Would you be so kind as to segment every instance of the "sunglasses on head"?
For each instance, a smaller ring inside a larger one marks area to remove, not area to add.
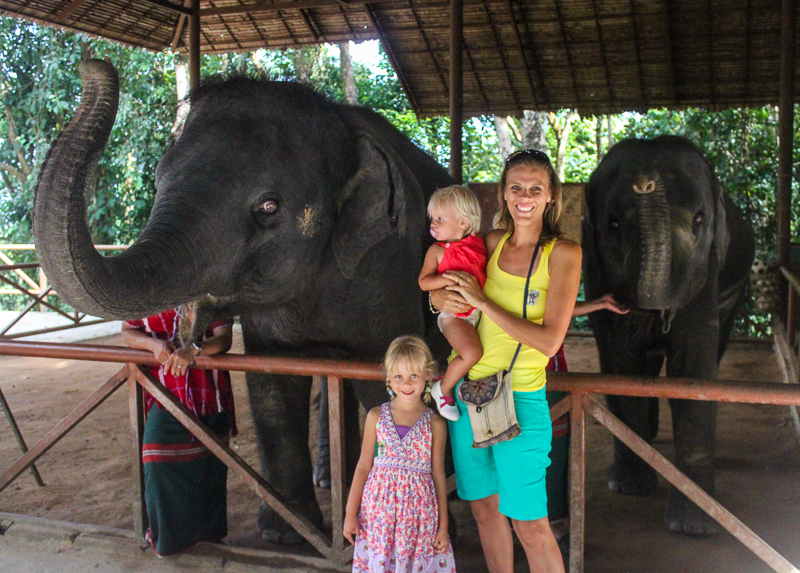
[[[519,150],[512,153],[506,158],[505,163],[506,166],[517,160],[525,158],[529,158],[546,164],[550,164],[550,158],[546,153],[537,149],[527,149],[523,150]]]

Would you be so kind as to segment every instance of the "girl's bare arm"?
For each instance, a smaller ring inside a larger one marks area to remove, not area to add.
[[[439,552],[446,550],[449,545],[448,532],[448,519],[446,485],[446,479],[444,467],[445,445],[447,438],[447,425],[443,418],[436,413],[431,419],[431,425],[433,441],[432,446],[432,475],[438,507],[438,513],[439,519],[437,533],[434,540],[434,549]]]
[[[438,266],[444,253],[444,248],[440,245],[434,243],[428,250],[419,278],[419,284],[421,289],[425,291],[429,291],[443,288],[448,285],[453,284],[452,280],[447,279],[442,275],[438,274]]]
[[[347,501],[343,532],[344,537],[353,545],[354,538],[359,532],[358,514],[365,484],[374,463],[374,456],[377,433],[376,427],[380,414],[380,406],[369,411],[366,419],[361,452]]]

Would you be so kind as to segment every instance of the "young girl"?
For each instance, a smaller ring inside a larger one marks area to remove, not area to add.
[[[428,250],[419,279],[421,289],[427,291],[439,289],[456,284],[442,275],[447,271],[463,271],[472,274],[482,287],[486,279],[486,249],[483,239],[475,235],[481,224],[480,206],[474,194],[467,188],[460,186],[451,186],[434,192],[429,202],[428,213],[431,218],[431,234],[437,241]],[[480,318],[480,311],[471,307],[457,313],[441,313],[438,320],[439,328],[458,355],[450,362],[443,379],[432,386],[431,392],[437,408],[441,415],[449,420],[455,421],[459,419],[459,412],[454,399],[454,387],[482,357],[483,351],[475,326]]]
[[[444,465],[446,422],[424,404],[436,366],[424,341],[415,336],[403,336],[394,340],[387,351],[384,364],[391,401],[371,410],[367,415],[361,454],[349,494],[343,530],[344,536],[355,545],[353,572],[455,573],[454,559],[447,532],[448,528]]]

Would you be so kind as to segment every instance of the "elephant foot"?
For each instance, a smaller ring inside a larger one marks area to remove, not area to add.
[[[261,534],[262,538],[272,543],[288,545],[296,545],[303,542],[304,538],[298,533],[282,518],[264,502],[262,500],[258,515],[258,527]],[[316,527],[322,527],[323,520],[321,511],[316,504],[294,504],[297,509],[307,517]]]
[[[665,515],[665,524],[670,531],[691,536],[710,536],[718,533],[720,529],[719,524],[693,502],[674,488],[670,488]]]
[[[616,463],[610,468],[607,478],[609,490],[626,495],[649,495],[656,491],[658,484],[657,474],[653,468],[643,462],[640,464],[632,465]]]
[[[331,489],[331,481],[330,462],[329,458],[319,457],[317,460],[313,470],[313,482],[315,486],[325,489]]]

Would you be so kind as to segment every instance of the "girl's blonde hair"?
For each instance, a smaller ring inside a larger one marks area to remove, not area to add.
[[[547,154],[538,150],[530,149],[514,152],[508,156],[498,185],[498,210],[493,220],[495,228],[503,229],[513,234],[515,229],[514,223],[504,197],[508,173],[511,168],[521,165],[527,165],[542,168],[548,174],[550,191],[552,198],[545,208],[543,216],[543,225],[538,244],[544,244],[554,238],[559,238],[563,236],[558,223],[562,208],[562,193],[561,184],[553,166]]]
[[[425,391],[422,398],[426,404],[431,405],[430,391],[432,379],[437,373],[437,366],[427,345],[421,338],[415,335],[407,335],[396,338],[390,345],[387,351],[382,365],[386,374],[386,386],[389,393],[394,398],[390,385],[391,373],[397,372],[401,363],[405,363],[406,367],[410,372],[424,375],[425,381]]]
[[[465,219],[468,223],[468,227],[465,232],[465,236],[479,232],[481,225],[481,210],[479,202],[472,191],[466,187],[457,185],[453,185],[448,187],[437,190],[431,197],[428,204],[428,213],[429,217],[433,218],[432,209],[439,207],[448,207],[452,209],[458,217]]]

